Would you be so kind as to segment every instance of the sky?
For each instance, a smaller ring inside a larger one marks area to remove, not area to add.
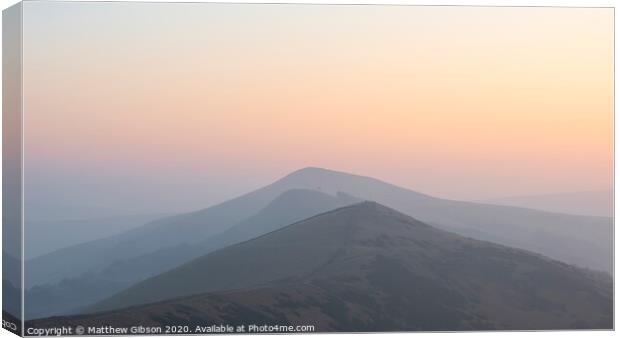
[[[24,108],[25,190],[27,206],[44,204],[85,205],[125,212],[180,211],[209,206],[271,182],[299,168],[315,166],[370,176],[434,196],[473,200],[507,196],[612,189],[613,172],[613,9],[306,5],[254,5],[179,3],[100,3],[26,2],[24,6]]]

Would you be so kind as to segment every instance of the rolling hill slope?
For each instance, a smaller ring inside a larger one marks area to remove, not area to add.
[[[26,318],[34,318],[57,314],[65,314],[77,312],[84,306],[108,297],[138,281],[173,268],[194,258],[228,245],[247,240],[323,212],[358,202],[355,198],[342,194],[334,196],[311,190],[293,189],[283,193],[258,213],[239,223],[228,230],[211,238],[192,244],[185,243],[172,247],[164,248],[148,254],[117,261],[96,273],[90,273],[77,277],[65,279],[55,284],[31,287],[26,294]]]
[[[32,321],[28,325],[41,326],[52,321],[58,325],[85,325],[96,322],[101,325],[201,324],[235,323],[314,324],[319,330],[338,331],[420,330],[612,328],[612,281],[608,276],[584,270],[525,251],[470,239],[437,229],[396,211],[372,202],[364,202],[315,216],[260,237],[206,255],[170,271],[142,282],[91,308],[92,314]],[[101,312],[120,308],[124,310]]]
[[[204,210],[159,220],[119,235],[67,248],[26,262],[26,300],[37,313],[27,313],[27,318],[72,313],[143,279],[164,272],[199,256],[241,240],[246,240],[311,215],[303,212],[305,205],[314,205],[309,201],[298,201],[299,218],[289,218],[287,207],[272,209],[283,214],[263,218],[258,214],[280,195],[292,190],[312,191],[330,199],[337,199],[343,203],[316,209],[317,213],[361,199],[374,200],[437,227],[470,237],[536,252],[567,263],[611,273],[613,246],[613,218],[568,215],[521,208],[455,201],[436,198],[399,187],[371,178],[316,168],[307,168],[295,172],[265,187],[235,199]]]

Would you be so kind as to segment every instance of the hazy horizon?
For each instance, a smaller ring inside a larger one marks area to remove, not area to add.
[[[89,4],[36,2],[36,7],[24,2],[24,99],[25,199],[28,207],[53,201],[60,205],[102,207],[127,213],[187,211],[216,204],[269,183],[299,168],[315,166],[377,178],[409,189],[444,198],[468,200],[611,189],[613,173],[613,10],[601,8],[547,8],[364,6],[113,3]]]
[[[48,220],[70,220],[75,221],[120,216],[147,216],[158,212],[170,214],[187,212],[210,207],[240,196],[270,184],[287,175],[283,174],[272,179],[253,183],[238,189],[231,189],[229,185],[233,186],[234,182],[221,182],[233,192],[223,192],[217,196],[200,195],[192,196],[193,200],[186,200],[180,199],[175,203],[177,208],[173,206],[167,209],[163,209],[155,203],[150,207],[146,204],[142,207],[111,207],[103,204],[71,203],[57,203],[57,201],[43,201],[39,204],[33,200],[28,205],[33,208],[30,209],[29,220],[43,221]],[[551,196],[557,196],[587,193],[613,193],[613,186],[609,189],[570,191],[516,195],[502,195],[479,198],[465,198],[446,196],[428,193],[413,187],[408,187],[379,177],[371,177],[379,180],[418,192],[441,198],[468,201],[482,203],[493,203],[505,200]],[[304,167],[287,173],[288,174],[308,167]],[[548,210],[544,206],[537,209]],[[320,168],[328,170],[334,170],[329,168]],[[357,173],[348,173],[357,175]],[[317,168],[321,167],[311,166]],[[365,175],[359,175],[369,177]]]

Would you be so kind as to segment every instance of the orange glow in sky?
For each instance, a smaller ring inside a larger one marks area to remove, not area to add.
[[[105,178],[111,172],[129,177],[147,172],[154,177],[184,176],[235,182],[252,173],[247,187],[265,183],[304,166],[317,166],[372,176],[425,193],[454,198],[477,198],[612,188],[613,152],[613,9],[460,7],[108,3],[98,6],[70,3],[31,7],[25,2],[24,43],[25,146],[27,162],[52,174],[63,170],[63,161],[79,172]]]

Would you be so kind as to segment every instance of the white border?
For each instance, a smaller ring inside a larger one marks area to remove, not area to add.
[[[415,5],[452,6],[504,6],[527,7],[610,7],[616,9],[617,1],[583,0],[452,0],[441,0],[435,1],[421,0],[312,0],[301,1],[297,0],[279,1],[275,0],[267,1],[254,0],[234,1],[227,0],[211,1],[152,0],[149,2],[186,2],[251,3],[290,3],[339,4],[392,4]],[[559,331],[557,332],[470,332],[448,333],[378,333],[372,335],[379,337],[414,335],[418,337],[435,337],[439,338],[466,335],[470,337],[477,335],[483,335],[487,337],[565,337],[576,335],[583,337],[608,337],[616,334],[612,331]],[[15,0],[10,0],[2,3],[0,7],[3,10],[19,2]],[[338,337],[358,337],[364,334],[338,334]],[[0,337],[15,336],[4,330],[0,330]],[[619,316],[615,301],[615,324],[619,323]],[[312,334],[305,337],[322,337],[330,334]],[[618,38],[617,29],[614,27],[614,44]],[[614,96],[618,96],[618,89],[614,82]],[[614,210],[618,211],[617,199],[614,198]],[[614,118],[614,129],[618,130],[618,121]],[[614,232],[614,243],[617,243],[618,232]],[[618,149],[617,144],[618,140],[614,138],[614,149]],[[177,336],[141,336],[144,337],[179,337]],[[78,0],[82,2],[99,2],[96,0]],[[138,0],[127,0],[123,2],[147,2]],[[617,271],[619,260],[615,259],[615,271]],[[614,177],[620,169],[614,166]],[[246,337],[257,337],[260,335],[242,335]],[[0,118],[0,140],[2,135],[1,124],[2,122]],[[614,64],[618,62],[618,56],[616,52]],[[2,28],[0,24],[0,43]],[[614,191],[617,191],[615,184],[614,180]],[[614,277],[614,286],[617,281]],[[65,1],[77,1],[75,0],[61,0]],[[22,110],[23,108],[23,96],[22,98]],[[0,231],[0,243],[2,237]],[[0,185],[2,179],[0,174]],[[0,156],[0,166],[2,161]],[[0,304],[2,299],[0,295]]]

